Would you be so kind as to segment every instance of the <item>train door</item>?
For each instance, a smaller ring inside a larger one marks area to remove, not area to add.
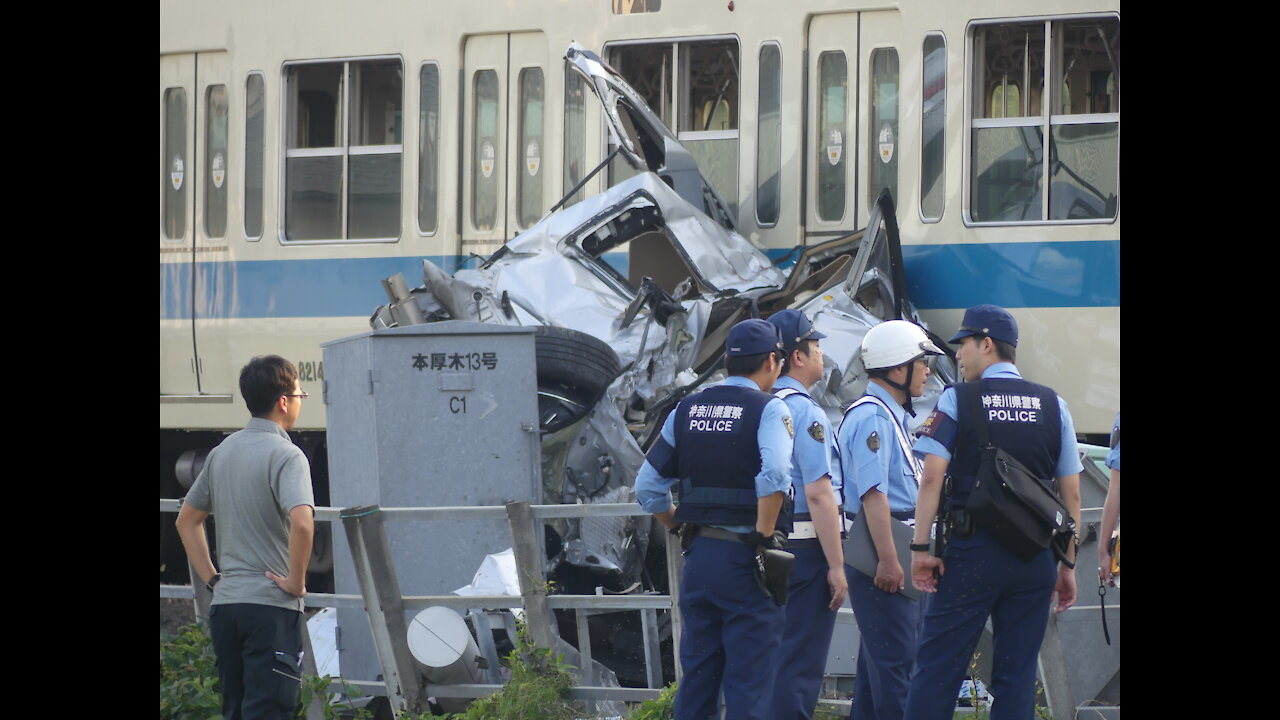
[[[225,324],[228,306],[228,230],[230,224],[229,62],[225,52],[162,56],[160,60],[160,304],[160,396],[175,401],[205,400],[230,402],[233,378],[225,371],[228,355]]]
[[[549,171],[557,170],[559,162],[548,162],[546,125],[547,45],[542,32],[471,36],[467,39],[464,52],[463,172],[462,255],[475,252],[485,256],[522,230],[535,224],[554,201],[547,198],[558,186],[545,181]]]
[[[805,207],[805,244],[811,244],[864,227],[872,203],[889,173],[887,167],[897,168],[896,51],[893,55],[893,83],[882,81],[872,87],[868,80],[873,53],[875,62],[886,64],[884,45],[896,43],[897,11],[828,14],[812,18],[808,33],[807,163]],[[869,157],[869,125],[874,119],[877,127],[873,143],[876,157]],[[889,117],[883,97],[892,96],[895,115]],[[882,134],[884,124],[888,124],[891,132]],[[878,109],[873,119],[870,112],[873,106]]]

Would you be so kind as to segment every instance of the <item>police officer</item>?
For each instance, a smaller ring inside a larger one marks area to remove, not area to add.
[[[906,571],[901,565],[892,535],[892,522],[914,522],[920,466],[911,451],[907,422],[912,398],[922,396],[929,373],[928,356],[943,354],[918,325],[902,320],[889,320],[873,327],[862,339],[862,361],[870,376],[865,394],[847,410],[838,433],[845,493],[845,512],[850,519],[864,512],[878,561],[874,577],[846,565],[850,600],[861,635],[850,718],[857,720],[899,720],[903,717],[921,618],[921,602],[898,592],[905,587]]]
[[[727,381],[684,399],[666,420],[636,479],[636,495],[638,503],[669,529],[697,532],[686,549],[679,602],[684,625],[680,653],[684,673],[675,700],[675,720],[702,720],[719,716],[717,699],[723,689],[728,720],[765,720],[772,681],[772,656],[778,645],[784,609],[758,586],[755,571],[758,547],[778,547],[790,527],[789,509],[783,507],[789,495],[793,424],[785,402],[767,393],[778,378],[783,351],[778,328],[763,320],[753,319],[738,323],[729,332],[726,353]],[[680,503],[673,512],[670,489],[678,482]]]
[[[1019,332],[1014,319],[1007,310],[990,304],[968,308],[952,343],[960,342],[956,355],[961,374],[967,382],[944,390],[932,415],[922,424],[915,450],[924,456],[924,474],[918,501],[917,518],[933,518],[940,505],[952,515],[951,537],[941,558],[928,554],[929,522],[917,523],[913,540],[912,581],[922,591],[934,593],[926,613],[905,716],[911,720],[952,718],[961,680],[989,616],[993,632],[992,678],[989,687],[993,700],[992,720],[1033,718],[1037,656],[1046,627],[1051,598],[1056,588],[1058,613],[1071,606],[1077,596],[1073,569],[1058,565],[1050,548],[1024,563],[963,512],[978,469],[978,433],[970,393],[980,394],[978,412],[985,413],[990,442],[1014,457],[1039,478],[1056,477],[1058,491],[1073,518],[1080,518],[1079,472],[1083,469],[1078,457],[1073,423],[1065,402],[1052,389],[1023,380],[1014,364]],[[944,476],[949,475],[950,492],[943,493]],[[1074,560],[1074,543],[1067,553]]]
[[[1100,580],[1114,587],[1115,583],[1111,570],[1112,560],[1109,547],[1109,540],[1118,523],[1120,514],[1120,415],[1118,411],[1110,441],[1110,449],[1105,458],[1105,465],[1111,469],[1110,481],[1104,507],[1098,538],[1099,570]]]
[[[806,393],[824,377],[823,353],[819,341],[825,337],[800,310],[790,309],[773,314],[768,320],[780,330],[786,354],[781,376],[773,388],[774,395],[783,399],[791,413],[795,435],[790,478],[794,494],[794,523],[786,547],[795,557],[789,587],[781,645],[775,659],[774,688],[768,716],[772,720],[810,720],[820,692],[837,611],[844,602],[847,590],[843,561],[839,483],[832,475],[833,462],[838,468],[834,434],[824,409]]]

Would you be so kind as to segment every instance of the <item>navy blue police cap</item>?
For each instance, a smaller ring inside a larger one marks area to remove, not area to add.
[[[977,335],[984,335],[1016,347],[1018,340],[1018,328],[1015,320],[1009,312],[1001,307],[989,304],[983,304],[966,309],[960,328],[948,342],[955,343],[965,337]]]
[[[758,355],[773,351],[783,350],[782,338],[776,326],[764,320],[758,319],[748,319],[738,323],[731,328],[726,344],[727,356],[732,357]]]
[[[785,349],[788,353],[796,347],[801,340],[819,340],[828,336],[814,328],[812,321],[801,311],[796,309],[787,309],[771,315],[768,321],[779,329]]]

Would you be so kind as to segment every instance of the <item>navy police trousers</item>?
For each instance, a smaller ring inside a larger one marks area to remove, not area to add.
[[[780,647],[775,657],[774,688],[767,717],[771,720],[811,720],[820,691],[837,612],[829,610],[831,592],[826,579],[827,563],[818,539],[791,540],[785,549],[795,555],[785,611],[785,623]]]
[[[725,720],[769,720],[767,704],[772,688],[773,656],[778,646],[784,617],[782,608],[759,588],[754,578],[755,550],[741,543],[697,536],[685,557],[679,603],[683,619],[683,634],[680,646],[680,657],[684,674],[675,699],[675,720],[705,720],[718,717],[718,699],[723,688],[727,712]]]
[[[850,604],[854,611],[860,635],[859,647],[850,717],[854,720],[902,720],[911,677],[916,658],[917,641],[922,620],[922,605],[925,598],[912,599],[900,593],[887,593],[876,587],[871,576],[846,565]],[[910,582],[910,568],[905,568],[906,582]]]
[[[1047,549],[1027,563],[1016,558],[980,528],[969,538],[954,538],[944,554],[945,572],[927,609],[905,715],[910,720],[951,720],[959,689],[987,619],[991,618],[993,634],[992,676],[988,689],[993,699],[990,720],[1025,720],[1034,717],[1035,682],[1038,652],[1046,629],[1050,600],[1056,581],[1056,559]]]

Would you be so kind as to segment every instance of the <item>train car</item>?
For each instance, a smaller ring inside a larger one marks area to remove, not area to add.
[[[237,386],[238,370],[254,354],[280,353],[298,364],[306,392],[322,395],[321,342],[369,330],[369,314],[386,300],[378,281],[398,272],[416,280],[424,257],[449,272],[489,255],[540,219],[612,150],[600,106],[562,59],[572,41],[596,52],[628,81],[671,129],[727,204],[738,232],[783,264],[803,247],[862,229],[881,189],[889,188],[895,201],[910,297],[936,332],[946,335],[968,306],[988,301],[1011,309],[1023,333],[1018,365],[1028,378],[1053,385],[1069,402],[1079,434],[1101,443],[1119,406],[1119,276],[1120,16],[1118,0],[860,2],[843,0],[676,2],[656,0],[473,0],[469,3],[161,0],[160,8],[159,163],[161,496],[182,495],[208,449],[247,419]],[[317,501],[325,503],[323,403],[305,403],[295,434],[316,469]],[[630,168],[617,159],[568,198],[570,205],[629,177]]]

